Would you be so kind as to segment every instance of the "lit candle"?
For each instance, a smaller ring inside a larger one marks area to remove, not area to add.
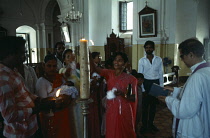
[[[57,90],[56,93],[56,98],[55,96],[56,101],[55,102],[57,103],[62,101],[58,101],[63,98],[61,97],[59,97],[61,89],[61,88]]]
[[[56,98],[59,97],[60,91],[62,89],[58,89],[56,93]]]
[[[88,49],[87,44],[88,41],[84,39],[83,39],[81,40],[80,41],[80,98],[83,99],[88,99],[90,96],[90,75],[89,58],[89,53]]]

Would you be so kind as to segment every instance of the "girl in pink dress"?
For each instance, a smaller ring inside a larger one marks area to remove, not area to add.
[[[112,98],[107,98],[106,101],[106,113],[105,117],[106,121],[105,131],[106,138],[136,138],[135,127],[136,110],[137,104],[137,79],[131,75],[128,74],[124,72],[124,70],[127,64],[128,60],[128,59],[126,54],[121,52],[117,52],[114,57],[113,66],[114,70],[97,68],[92,62],[92,60],[90,60],[92,70],[98,72],[101,76],[105,77],[107,84],[107,90],[109,91],[115,88],[117,89],[114,93],[115,96]],[[128,85],[132,85],[131,92],[127,93],[128,91]]]

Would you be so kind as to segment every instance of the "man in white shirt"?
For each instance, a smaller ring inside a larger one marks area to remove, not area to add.
[[[55,56],[57,59],[57,70],[59,71],[63,66],[63,62],[62,55],[65,49],[65,43],[61,42],[57,42],[55,45],[54,49],[55,55]]]
[[[192,38],[184,41],[179,46],[180,57],[187,67],[191,69],[192,73],[183,87],[184,88],[178,88],[170,89],[173,91],[171,95],[167,96],[168,97],[161,96],[158,98],[166,102],[167,106],[174,116],[173,129],[173,136],[177,138],[209,138],[210,136],[210,97],[210,63],[206,63],[203,59],[204,49],[204,45],[196,39]]]
[[[146,43],[145,41],[144,47],[146,54],[146,55],[139,60],[138,69],[138,73],[142,73],[144,76],[144,81],[143,85],[145,90],[143,93],[142,106],[142,126],[140,130],[140,133],[144,133],[148,130],[154,132],[160,131],[158,129],[153,123],[155,116],[156,110],[157,98],[154,97],[148,94],[153,83],[160,84],[158,85],[163,86],[163,80],[164,82],[163,75],[163,66],[162,59],[159,57],[154,55],[153,53],[155,49],[155,45],[153,41],[147,41]]]
[[[28,89],[30,93],[35,94],[35,88],[37,80],[38,79],[35,71],[31,66],[27,65],[26,65],[23,63],[16,67],[17,70],[20,74],[20,76],[25,84],[26,88]],[[27,57],[25,56],[27,55],[22,56],[23,59],[21,60],[25,61]]]

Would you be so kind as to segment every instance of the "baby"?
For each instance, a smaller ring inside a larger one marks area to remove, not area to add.
[[[62,68],[59,70],[59,74],[65,74],[65,80],[67,85],[72,86],[72,85],[76,87],[79,92],[80,84],[80,79],[79,81],[80,74],[79,70],[76,69],[75,56],[72,50],[70,49],[66,49],[68,50],[65,50],[63,54],[64,64],[64,68]]]

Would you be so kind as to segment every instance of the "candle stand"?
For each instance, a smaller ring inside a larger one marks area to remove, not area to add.
[[[82,104],[81,105],[82,112],[83,118],[83,138],[88,138],[88,121],[87,116],[89,113],[89,103],[93,102],[93,99],[89,98],[91,99],[80,99],[75,102]]]

